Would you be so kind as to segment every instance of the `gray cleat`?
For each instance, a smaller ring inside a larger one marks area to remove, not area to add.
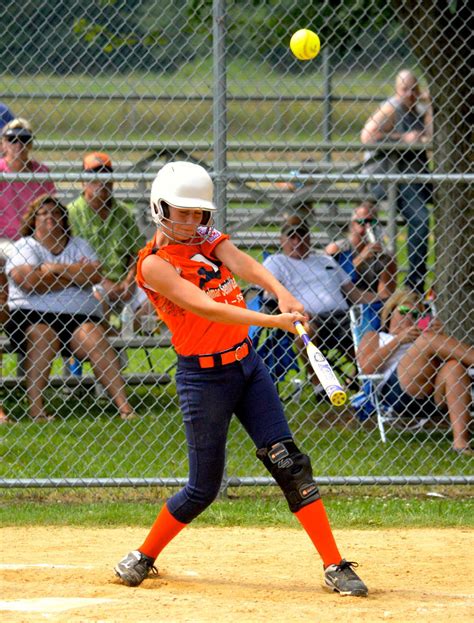
[[[343,596],[360,596],[365,597],[368,593],[368,588],[353,570],[353,568],[359,565],[355,562],[350,562],[342,559],[339,564],[333,564],[326,567],[324,571],[325,575],[325,582],[326,586],[333,590],[338,592]]]
[[[158,571],[154,564],[154,559],[137,550],[129,553],[118,563],[114,569],[115,573],[122,581],[126,585],[134,587],[140,585],[142,581],[148,577],[150,571],[157,576]]]

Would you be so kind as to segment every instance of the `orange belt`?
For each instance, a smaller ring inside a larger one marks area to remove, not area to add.
[[[203,355],[198,357],[200,368],[213,368],[218,366],[227,365],[244,359],[249,353],[249,343],[246,341],[234,348],[223,352],[210,354],[211,355]]]

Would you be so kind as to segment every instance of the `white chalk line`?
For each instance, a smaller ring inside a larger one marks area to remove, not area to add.
[[[18,570],[31,568],[62,569],[92,569],[94,565],[83,565],[61,564],[35,563],[18,564],[16,563],[0,563],[0,570]]]
[[[41,598],[6,601],[0,601],[0,611],[38,612],[44,614],[48,613],[61,612],[68,610],[113,602],[117,600],[105,598],[58,598],[51,597],[47,598]]]

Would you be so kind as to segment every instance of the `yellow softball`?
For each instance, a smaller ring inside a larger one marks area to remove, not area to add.
[[[317,56],[320,50],[320,40],[317,34],[308,29],[300,29],[293,34],[290,41],[290,48],[295,57],[300,60],[309,60]]]

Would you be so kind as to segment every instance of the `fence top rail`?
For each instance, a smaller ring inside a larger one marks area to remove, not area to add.
[[[463,183],[474,183],[474,173],[387,174],[371,174],[342,172],[336,173],[296,174],[288,173],[245,173],[231,172],[223,176],[228,183],[262,183],[293,182],[297,180],[308,184],[322,182],[339,182],[354,183],[377,182],[400,183],[427,183],[432,182],[439,183],[448,182]],[[62,172],[30,173],[0,173],[0,181],[12,182],[17,181],[30,181],[34,180],[43,181],[47,180],[76,182],[96,180],[131,181],[137,182],[142,181],[153,181],[157,173],[152,172],[92,173],[74,172],[70,173]]]
[[[85,150],[89,151],[96,150],[162,151],[209,152],[214,150],[214,144],[210,142],[148,141],[118,140],[90,141],[81,139],[67,140],[60,140],[38,139],[35,143],[35,149],[44,151],[65,150]],[[376,144],[364,144],[360,142],[320,142],[312,143],[306,142],[290,143],[285,141],[275,142],[231,142],[226,143],[226,150],[232,152],[307,152],[360,151],[380,149],[388,150],[395,149],[399,151],[410,150],[421,150],[430,149],[430,144],[420,144],[406,145],[395,142],[387,142]]]
[[[190,95],[173,95],[167,94],[157,95],[133,93],[123,94],[83,93],[79,94],[63,93],[20,93],[16,94],[8,93],[0,93],[1,101],[8,99],[15,100],[71,100],[78,101],[89,100],[133,102],[150,101],[159,101],[170,102],[174,101],[185,102],[214,102],[214,96],[194,94]],[[339,95],[335,94],[321,95],[240,95],[229,93],[226,96],[227,101],[250,102],[325,102],[329,101],[334,102],[378,102],[385,101],[386,97],[382,96],[356,95]]]

